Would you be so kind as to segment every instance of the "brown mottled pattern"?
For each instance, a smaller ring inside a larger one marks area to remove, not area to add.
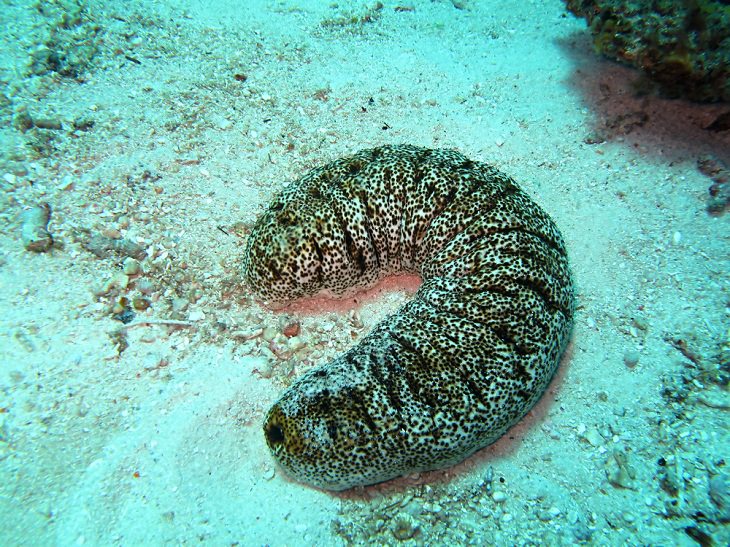
[[[381,323],[355,346],[329,363],[309,371],[293,383],[269,411],[263,431],[274,456],[292,478],[333,491],[371,484],[409,473],[450,466],[497,439],[528,412],[546,389],[569,337],[574,307],[573,288],[564,243],[553,221],[510,178],[489,165],[473,161],[456,152],[401,145],[366,150],[314,170],[284,189],[254,226],[242,264],[247,284],[263,299],[275,304],[322,292],[338,295],[373,284],[382,275],[407,272],[422,275],[423,283],[411,301]]]

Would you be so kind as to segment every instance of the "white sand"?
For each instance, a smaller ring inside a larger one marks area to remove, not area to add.
[[[466,2],[463,10],[446,0],[405,2],[416,10],[401,12],[388,0],[381,11],[315,1],[213,0],[164,5],[144,0],[110,8],[94,0],[83,15],[100,26],[100,49],[78,81],[52,74],[27,76],[29,53],[47,38],[59,11],[43,14],[21,2],[3,2],[0,68],[6,96],[0,103],[3,183],[0,244],[0,545],[93,544],[327,545],[347,542],[393,544],[405,536],[410,544],[695,544],[689,534],[709,533],[718,545],[728,543],[727,461],[730,451],[727,380],[729,216],[709,216],[705,210],[711,180],[696,169],[697,158],[708,153],[730,164],[730,134],[702,130],[729,105],[700,105],[633,95],[634,72],[594,57],[584,23],[564,14],[561,2]],[[572,344],[555,381],[537,408],[504,438],[457,467],[335,496],[289,481],[270,459],[261,430],[263,415],[291,376],[342,351],[407,298],[413,284],[371,292],[354,318],[355,301],[274,313],[251,302],[237,277],[245,232],[277,189],[314,166],[363,148],[398,142],[457,149],[469,157],[493,163],[516,178],[557,221],[570,249],[580,301]],[[93,295],[121,271],[123,256],[99,258],[83,247],[87,232],[126,237],[148,249],[144,275],[105,295]],[[142,325],[125,330],[128,346],[120,353],[111,310],[120,297],[141,298],[142,279],[150,283],[151,308],[134,319],[189,321],[189,326]],[[19,212],[44,201],[54,208],[50,227],[58,245],[47,255],[27,252],[20,241]],[[293,358],[279,335],[271,345],[257,331],[269,337],[291,321],[300,321],[302,347]],[[33,117],[62,121],[63,130],[16,129],[22,107]],[[373,14],[372,22],[346,24],[342,13]],[[71,123],[91,119],[93,128],[74,131]]]

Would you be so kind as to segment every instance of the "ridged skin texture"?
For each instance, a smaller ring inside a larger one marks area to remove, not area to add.
[[[261,299],[276,304],[321,293],[339,295],[369,286],[386,274],[416,273],[423,281],[413,299],[379,324],[354,347],[331,362],[311,370],[294,382],[269,411],[263,430],[273,455],[290,476],[319,488],[337,490],[375,483],[406,474],[450,466],[499,438],[529,411],[546,389],[569,338],[574,308],[573,288],[564,242],[552,220],[507,176],[488,164],[471,161],[455,151],[400,145],[365,150],[316,169],[284,189],[255,224],[245,252],[243,267],[246,282]]]

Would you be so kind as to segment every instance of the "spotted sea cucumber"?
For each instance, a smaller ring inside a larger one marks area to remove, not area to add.
[[[563,238],[551,219],[512,179],[489,164],[469,160],[456,151],[401,145],[368,149],[315,169],[281,191],[254,225],[243,258],[244,279],[259,298],[277,304],[321,293],[337,296],[372,285],[383,275],[402,273],[420,274],[423,282],[413,298],[394,314],[385,319],[349,351],[301,375],[268,411],[264,426],[265,439],[276,461],[295,479],[324,489],[339,490],[380,482],[405,474],[451,466],[499,438],[534,406],[553,376],[570,334],[574,310],[573,285]]]

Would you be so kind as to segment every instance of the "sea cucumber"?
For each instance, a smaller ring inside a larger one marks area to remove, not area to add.
[[[316,294],[338,296],[370,286],[385,274],[418,273],[423,282],[410,302],[381,322],[349,351],[305,373],[290,386],[268,412],[264,426],[265,439],[276,461],[295,479],[323,489],[338,490],[376,483],[406,474],[451,466],[499,438],[528,412],[544,392],[556,370],[570,334],[575,305],[572,279],[563,238],[551,218],[508,177],[489,164],[469,160],[456,151],[400,145],[365,150],[315,169],[285,188],[272,202],[253,228],[244,253],[243,272],[246,283],[259,298],[273,305]]]

